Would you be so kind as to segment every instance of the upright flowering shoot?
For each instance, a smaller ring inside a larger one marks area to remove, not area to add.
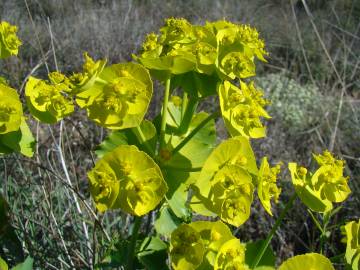
[[[263,107],[270,103],[264,98],[261,90],[255,88],[254,83],[247,84],[241,81],[240,82],[240,88],[232,84],[228,81],[226,81],[222,84],[220,84],[218,90],[222,115],[227,128],[229,132],[232,136],[240,135],[252,138],[260,138],[266,136],[266,130],[261,121],[260,117],[271,118]]]
[[[23,112],[22,109],[22,105],[16,90],[1,82],[0,83],[0,134],[3,134],[18,130],[20,126]]]
[[[140,216],[144,215],[155,208],[163,198],[167,190],[167,186],[160,170],[156,163],[145,153],[139,150],[134,146],[122,145],[105,155],[102,159],[97,162],[95,166],[88,174],[90,185],[90,191],[97,207],[100,211],[104,211],[108,209],[116,209],[120,208],[129,213],[135,215]]]
[[[104,127],[111,129],[123,129],[138,126],[141,122],[146,112],[152,96],[152,82],[149,74],[147,70],[139,64],[131,63],[117,64],[105,68],[91,87],[77,95],[76,100],[79,106],[87,110],[89,118]]]
[[[22,44],[16,34],[17,32],[17,26],[12,25],[5,21],[1,21],[3,22],[0,22],[0,58],[4,58],[8,57],[12,55],[17,55],[19,46]]]

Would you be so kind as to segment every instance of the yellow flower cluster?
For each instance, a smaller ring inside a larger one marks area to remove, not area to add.
[[[271,214],[271,209],[270,200],[274,199],[276,203],[280,193],[280,189],[276,185],[276,177],[279,172],[280,167],[270,168],[266,158],[263,163],[259,172],[257,167],[255,157],[248,139],[245,137],[238,136],[227,140],[221,143],[211,154],[206,161],[201,171],[199,178],[194,185],[195,195],[192,201],[191,206],[194,211],[204,215],[218,215],[223,221],[236,226],[240,226],[250,217],[250,210],[253,199],[254,188],[257,184],[259,197],[266,211]]]
[[[192,269],[233,269],[242,270],[249,269],[245,263],[245,249],[244,245],[240,243],[239,239],[235,238],[227,226],[223,223],[219,221],[215,222],[205,221],[199,221],[188,224],[182,224],[171,234],[170,253],[172,267],[176,270],[185,269],[191,270]]]
[[[351,191],[348,185],[348,177],[343,177],[344,165],[344,161],[336,159],[329,151],[326,150],[321,154],[313,156],[319,167],[314,173],[308,173],[307,169],[299,166],[295,163],[289,163],[289,168],[294,186],[297,193],[301,200],[312,210],[318,212],[325,212],[330,211],[333,207],[333,203],[338,203],[344,201],[349,195]]]
[[[4,58],[8,57],[12,55],[17,55],[19,46],[22,44],[16,34],[17,32],[17,26],[12,25],[6,21],[2,21],[1,23],[0,21],[0,58]]]
[[[204,26],[190,24],[187,20],[183,19],[170,18],[165,21],[165,25],[160,30],[160,35],[153,33],[149,34],[143,44],[143,52],[138,56],[133,56],[146,67],[152,70],[159,70],[166,71],[172,74],[180,74],[192,71],[210,75],[216,73],[221,80],[227,79],[231,80],[237,78],[246,78],[255,75],[255,69],[254,58],[256,57],[262,61],[266,61],[263,56],[267,54],[264,47],[264,42],[260,39],[257,30],[247,25],[238,25],[226,21],[208,22]]]
[[[120,208],[128,213],[139,216],[145,215],[156,207],[164,197],[167,190],[167,186],[164,180],[160,169],[156,163],[144,152],[138,150],[136,146],[122,145],[116,148],[112,151],[108,153],[96,163],[95,167],[87,174],[90,182],[90,191],[97,207],[102,212],[108,209],[118,209]]]
[[[232,84],[228,81],[223,82],[225,83],[220,84],[218,90],[221,110],[224,121],[228,130],[232,136],[240,135],[252,138],[260,138],[266,136],[265,128],[261,122],[260,117],[271,118],[263,107],[270,103],[264,98],[261,90],[255,88],[254,83],[247,84],[241,81],[240,82],[240,88]]]

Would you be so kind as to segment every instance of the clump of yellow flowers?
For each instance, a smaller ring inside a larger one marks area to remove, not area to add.
[[[282,189],[278,179],[281,174],[281,161],[273,166],[266,155],[258,164],[250,140],[266,137],[266,128],[262,120],[271,118],[265,108],[270,103],[251,78],[256,75],[256,60],[266,62],[267,52],[257,30],[247,25],[241,25],[222,20],[195,26],[183,18],[168,18],[158,32],[147,35],[138,54],[133,56],[135,61],[108,65],[106,59],[95,60],[85,51],[83,69],[66,75],[58,71],[50,72],[45,80],[31,76],[27,79],[25,90],[26,105],[31,115],[40,122],[54,124],[73,114],[77,107],[86,111],[88,118],[98,125],[112,132],[96,150],[98,159],[88,174],[90,195],[99,213],[118,209],[137,218],[125,242],[129,243],[120,253],[128,254],[126,261],[110,267],[133,269],[133,260],[137,260],[147,268],[154,270],[153,257],[145,259],[153,242],[159,244],[168,253],[159,264],[181,270],[200,269],[275,270],[275,257],[272,263],[262,261],[263,254],[269,251],[269,243],[291,204],[287,204],[266,240],[255,246],[255,254],[251,254],[251,243],[241,243],[229,228],[242,226],[250,218],[253,201],[258,199],[266,213],[277,216],[277,212],[273,204],[279,202]],[[294,163],[288,163],[292,181],[297,195],[310,210],[328,215],[333,209],[333,204],[343,202],[351,192],[344,171],[345,163],[326,150],[321,154],[313,154],[314,159],[318,166],[313,172]],[[32,157],[34,140],[23,116],[23,108],[18,93],[0,78],[0,155],[16,151]],[[316,253],[308,253],[290,258],[280,265],[279,270],[315,269],[320,270],[334,270],[331,262],[323,255]],[[17,28],[6,22],[0,22],[0,58],[16,55],[21,42],[16,36]],[[359,223],[351,222],[344,226],[347,241],[346,260],[353,270],[359,268]],[[153,79],[157,79],[164,87],[163,103],[160,113],[151,121],[145,119],[153,94]],[[140,217],[154,213],[156,233],[144,239],[139,250],[137,243]],[[212,113],[197,112],[198,104],[209,96],[217,96],[220,104],[214,104]],[[215,118],[223,118],[229,138],[217,143]],[[7,265],[0,257],[0,266]],[[152,252],[156,254],[159,250],[158,245]]]

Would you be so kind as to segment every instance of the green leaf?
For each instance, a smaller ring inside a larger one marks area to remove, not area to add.
[[[31,257],[27,257],[25,261],[23,263],[19,264],[16,266],[11,269],[13,270],[32,270],[33,268],[33,261],[34,261]]]
[[[111,132],[101,144],[97,146],[95,152],[98,157],[101,158],[107,153],[110,152],[120,145],[136,145],[139,149],[148,153],[147,149],[141,141],[139,131],[135,128],[129,128],[131,129],[120,130]],[[150,121],[144,120],[140,125],[141,130],[146,140],[145,143],[147,143],[151,148],[154,152],[156,145],[156,140],[157,136],[155,127]]]
[[[139,261],[149,270],[167,270],[169,269],[166,262],[168,256],[167,253],[167,247],[166,243],[162,241],[159,237],[148,237],[144,239],[141,245],[140,250],[137,254]]]
[[[184,219],[188,219],[191,212],[187,205],[188,191],[190,185],[195,182],[200,172],[191,172],[192,169],[197,168],[201,168],[215,146],[216,140],[215,122],[212,120],[207,123],[180,151],[173,156],[164,164],[163,173],[169,188],[167,195],[169,205],[177,216]],[[166,134],[165,139],[169,148],[173,149],[194,129],[209,115],[204,112],[194,115],[187,133],[181,136]]]
[[[24,117],[22,117],[21,124],[19,130],[0,135],[0,154],[4,154],[9,153],[13,151],[18,152],[28,157],[32,157],[34,153],[35,147],[35,140],[26,122]]]
[[[259,251],[261,248],[264,242],[264,240],[258,240],[260,241],[246,243],[246,245],[245,260],[246,264],[251,265],[257,256]],[[270,244],[265,251],[263,256],[260,261],[259,260],[258,267],[255,269],[262,269],[259,267],[266,267],[264,266],[271,267],[275,268],[275,256],[273,250],[272,251]]]
[[[170,237],[171,233],[182,223],[180,219],[177,217],[175,215],[172,211],[168,206],[163,206],[157,219],[156,220],[154,225],[157,232],[158,233],[165,236]]]

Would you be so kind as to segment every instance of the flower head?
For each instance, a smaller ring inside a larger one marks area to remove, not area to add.
[[[91,192],[98,209],[102,211],[109,209],[116,209],[120,208],[129,213],[135,215],[140,216],[144,215],[155,208],[163,198],[167,190],[167,186],[163,178],[161,171],[154,161],[144,152],[138,150],[135,146],[121,145],[105,155],[98,161],[96,165],[88,174],[91,188]]]
[[[247,270],[249,269],[245,263],[245,249],[244,245],[240,243],[241,242],[237,239],[235,238],[228,241],[224,244],[221,247],[217,255],[214,267],[214,270],[232,269],[235,270]]]
[[[263,107],[270,103],[264,98],[261,90],[255,88],[253,81],[248,85],[242,82],[240,82],[241,89],[227,81],[226,81],[220,85],[218,89],[220,100],[220,104],[222,115],[228,130],[232,136],[240,135],[252,138],[260,138],[266,136],[265,128],[261,122],[261,117],[270,118],[270,117]]]
[[[262,160],[259,172],[258,179],[258,195],[261,203],[266,211],[272,216],[271,205],[271,200],[277,203],[281,192],[281,188],[276,185],[277,180],[277,176],[280,172],[281,163],[273,167],[270,167],[266,157],[265,156]]]
[[[170,250],[170,254],[172,263],[172,267],[176,270],[187,269],[196,269],[202,262],[205,251],[204,245],[200,235],[192,226],[185,224],[181,224],[171,235]]]
[[[26,83],[25,92],[27,104],[32,115],[38,120],[47,123],[55,123],[61,119],[71,114],[74,110],[74,106],[71,99],[65,94],[68,87],[65,83],[60,83],[54,84],[50,81],[41,80],[31,76]],[[54,77],[49,77],[53,79],[54,81]]]
[[[88,89],[94,85],[95,81],[104,68],[106,64],[107,60],[101,60],[95,61],[89,56],[87,52],[84,52],[83,57],[84,55],[84,59],[83,70],[81,73],[75,73],[71,76],[69,78],[72,84],[72,94],[76,94]]]
[[[17,55],[19,46],[22,44],[16,34],[17,32],[17,26],[12,25],[5,21],[1,21],[3,22],[0,22],[0,58],[3,58],[8,57],[12,55]]]
[[[139,64],[129,63],[117,64],[105,68],[99,76],[100,82],[95,82],[93,86],[77,95],[76,100],[79,106],[87,110],[89,118],[93,120],[100,125],[112,129],[121,129],[134,127],[140,124],[145,114],[151,99],[152,93],[152,82],[149,74],[147,70]]]

